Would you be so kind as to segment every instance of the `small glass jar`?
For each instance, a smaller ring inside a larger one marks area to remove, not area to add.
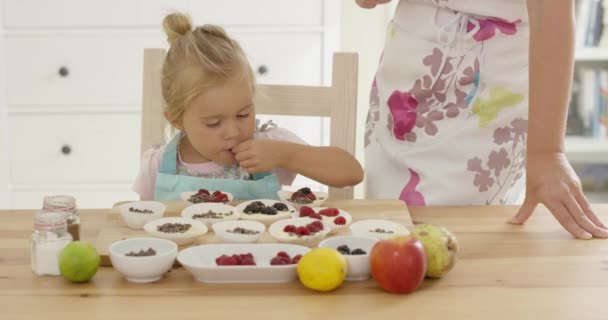
[[[72,237],[68,231],[66,219],[67,215],[65,212],[55,211],[39,211],[34,218],[34,231],[31,238],[31,267],[33,272],[38,275],[60,275],[59,264],[59,256],[62,249],[72,241]]]
[[[72,235],[73,240],[80,240],[80,220],[78,212],[76,207],[75,198],[69,195],[58,195],[54,196],[48,196],[44,197],[43,206],[43,211],[53,211],[64,212],[68,215],[66,216],[68,232]]]

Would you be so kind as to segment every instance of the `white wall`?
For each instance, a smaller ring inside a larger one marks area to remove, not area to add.
[[[363,9],[358,6],[354,0],[342,0],[341,39],[341,46],[340,50],[346,52],[357,52],[359,55],[359,74],[357,118],[356,156],[359,161],[364,164],[363,144],[364,140],[365,122],[367,114],[370,88],[384,44],[386,27],[392,16],[397,0],[393,0],[391,4],[387,5],[379,6],[373,9]],[[355,198],[362,198],[364,194],[363,183],[355,188]]]

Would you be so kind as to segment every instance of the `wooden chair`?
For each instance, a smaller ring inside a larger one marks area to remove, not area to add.
[[[300,116],[317,116],[330,118],[330,145],[343,148],[354,155],[355,149],[357,82],[358,57],[356,53],[335,53],[333,58],[332,87],[316,86],[259,85],[259,91],[264,94],[255,96],[256,114]],[[162,111],[165,103],[161,91],[161,80],[160,75],[165,53],[165,49],[144,49],[144,62],[142,111],[141,152],[153,145],[164,143],[165,131],[167,124]],[[353,187],[345,188],[330,188],[329,193],[330,199],[354,199]]]

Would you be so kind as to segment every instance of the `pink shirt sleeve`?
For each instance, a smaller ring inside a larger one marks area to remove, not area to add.
[[[307,145],[307,143],[299,137],[292,132],[286,129],[282,128],[270,128],[265,131],[260,133],[257,137],[261,139],[266,139],[280,141],[284,141],[294,143]],[[298,174],[283,168],[276,168],[271,171],[277,175],[279,182],[283,185],[290,186],[293,182]]]
[[[139,194],[142,200],[154,200],[155,190],[155,183],[157,175],[161,165],[165,146],[153,148],[146,150],[142,157],[139,174],[138,174],[133,185],[133,191]]]

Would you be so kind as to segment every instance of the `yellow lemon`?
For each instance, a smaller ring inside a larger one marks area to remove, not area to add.
[[[300,260],[297,266],[297,272],[300,280],[304,286],[310,289],[324,292],[333,290],[340,286],[344,281],[347,271],[347,263],[344,257],[337,250],[329,248],[315,248],[304,255]]]

